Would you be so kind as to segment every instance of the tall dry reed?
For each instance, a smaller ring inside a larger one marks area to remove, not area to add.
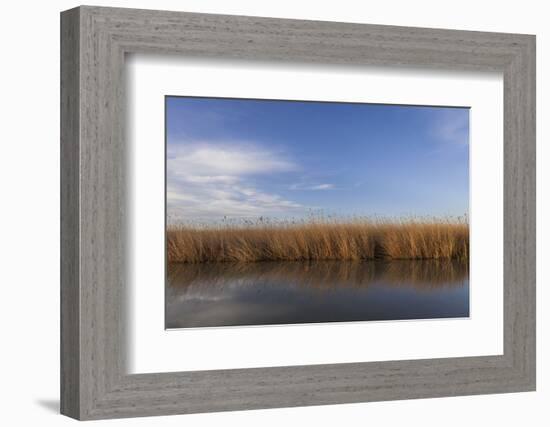
[[[169,227],[167,231],[167,252],[168,262],[194,263],[211,262],[301,261],[324,260],[408,259],[467,259],[469,254],[469,227],[467,222],[463,220],[434,219],[428,220],[409,219],[396,221],[359,219],[346,221],[325,221],[313,220],[305,222],[282,224],[267,224],[260,221],[252,224],[238,225],[198,226],[182,225]]]

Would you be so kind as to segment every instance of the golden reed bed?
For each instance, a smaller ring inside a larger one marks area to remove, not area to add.
[[[358,220],[342,221],[312,221],[296,223],[273,224],[257,223],[240,225],[196,226],[186,225],[170,226],[167,231],[167,252],[168,262],[173,263],[288,261],[390,259],[467,259],[469,254],[469,227],[467,222],[463,220],[452,221],[447,219],[383,221]]]

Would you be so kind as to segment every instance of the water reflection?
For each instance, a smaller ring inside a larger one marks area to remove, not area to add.
[[[364,261],[270,262],[233,264],[229,263],[193,264],[170,264],[168,270],[168,285],[166,293],[166,328],[215,326],[308,323],[346,321],[416,319],[459,317],[469,317],[469,291],[468,266],[466,262],[429,260],[399,261]]]

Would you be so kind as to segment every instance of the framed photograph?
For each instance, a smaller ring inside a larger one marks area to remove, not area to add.
[[[166,328],[207,327],[469,317],[469,108],[307,101],[167,96],[165,106],[166,128],[166,244],[167,276],[165,302]]]
[[[535,36],[477,32],[81,6],[61,13],[61,413],[82,420],[526,391],[535,390]]]

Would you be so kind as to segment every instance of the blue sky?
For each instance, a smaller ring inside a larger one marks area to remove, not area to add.
[[[386,217],[416,215],[462,215],[468,212],[469,141],[469,110],[465,108],[401,106],[393,105],[223,99],[208,98],[166,97],[167,165],[167,213],[170,220],[218,221],[223,218],[253,218],[257,217],[300,218],[311,213],[336,216],[373,215]]]

